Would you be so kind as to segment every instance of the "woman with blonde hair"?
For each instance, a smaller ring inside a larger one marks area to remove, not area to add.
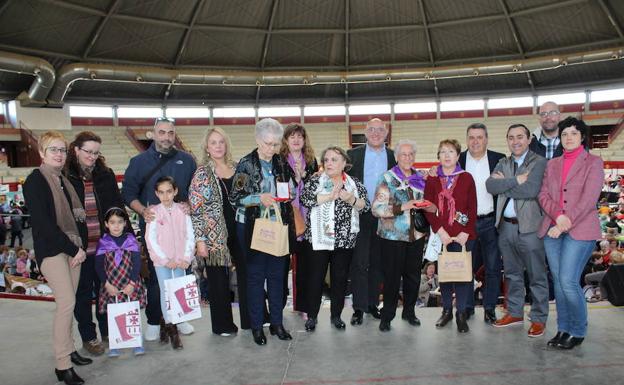
[[[72,336],[72,322],[81,265],[86,259],[86,253],[83,248],[86,242],[80,234],[86,234],[85,223],[86,214],[79,197],[71,183],[62,173],[67,157],[67,142],[63,135],[56,131],[48,131],[39,138],[39,152],[43,163],[28,176],[23,186],[24,196],[30,211],[35,254],[41,270],[54,294],[56,309],[54,316],[53,331],[54,348],[56,363],[55,373],[58,380],[73,385],[83,384],[84,380],[77,375],[71,364],[82,365],[90,364],[92,360],[80,356],[76,351]]]
[[[229,275],[232,262],[240,266],[240,254],[236,237],[234,211],[229,201],[229,194],[231,190],[235,164],[232,160],[230,140],[225,132],[219,126],[207,129],[202,145],[203,154],[201,163],[195,172],[189,188],[189,199],[191,207],[191,217],[195,234],[197,253],[195,270],[199,276],[208,280],[208,297],[211,309],[210,313],[213,333],[225,336],[237,333],[238,328],[233,322],[229,284]],[[241,296],[241,324],[243,329],[248,323],[246,312],[246,294]],[[242,265],[239,271],[246,271]]]

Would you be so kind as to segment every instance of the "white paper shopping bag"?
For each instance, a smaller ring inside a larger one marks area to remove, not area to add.
[[[133,348],[142,346],[142,335],[141,324],[140,305],[138,301],[125,302],[110,304],[107,305],[108,328],[109,334],[109,349]]]
[[[175,324],[201,318],[201,310],[199,294],[195,275],[190,274],[181,277],[168,279],[164,281],[165,285],[165,293],[167,304],[167,313],[170,322]]]

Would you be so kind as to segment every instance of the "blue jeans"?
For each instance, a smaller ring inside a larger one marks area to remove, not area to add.
[[[180,277],[186,275],[185,270],[180,268],[175,269],[171,269],[164,266],[154,266],[156,273],[160,290],[160,302],[162,314],[164,319],[166,323],[170,323],[167,314],[167,304],[165,294],[164,292],[165,288],[164,281],[168,279]]]
[[[587,305],[579,282],[583,270],[595,245],[595,241],[574,240],[568,233],[564,233],[558,238],[544,237],[544,244],[553,279],[556,303],[558,332],[566,332],[575,337],[585,337],[587,329]]]

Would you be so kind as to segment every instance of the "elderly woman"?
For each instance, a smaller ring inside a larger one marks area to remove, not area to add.
[[[105,350],[104,344],[97,339],[96,326],[92,318],[92,305],[94,293],[100,293],[100,282],[97,276],[95,266],[95,254],[97,245],[101,235],[105,233],[104,222],[104,214],[112,207],[125,207],[118,187],[114,172],[106,166],[105,160],[100,151],[102,141],[100,137],[91,131],[83,131],[76,135],[74,141],[70,143],[64,172],[77,193],[86,213],[86,227],[81,228],[87,232],[80,235],[87,239],[86,248],[87,258],[81,266],[81,273],[76,295],[76,302],[74,313],[83,343],[83,347],[92,355],[102,355]],[[96,315],[101,337],[104,339],[108,337],[108,330],[106,312],[99,309],[99,301],[96,301]],[[127,231],[132,231],[129,222]]]
[[[264,288],[265,280],[267,285],[270,319],[270,335],[277,335],[280,340],[289,340],[293,337],[284,329],[282,321],[285,266],[287,259],[282,256],[274,256],[250,248],[253,229],[255,220],[273,205],[278,197],[278,188],[282,190],[284,185],[291,182],[290,170],[278,154],[284,130],[279,122],[270,118],[264,118],[256,124],[255,133],[257,148],[242,158],[237,166],[229,201],[236,207],[237,234],[247,263],[247,289],[249,313],[253,339],[259,345],[264,345],[267,341],[263,329],[265,295]],[[292,207],[289,202],[283,201],[279,204],[282,219],[289,227],[291,233],[290,246],[294,241],[294,229],[292,223]]]
[[[559,122],[559,135],[564,151],[563,156],[551,160],[547,165],[538,199],[541,206],[546,214],[538,235],[544,238],[544,245],[554,285],[556,303],[558,332],[547,344],[563,349],[571,349],[583,342],[587,329],[587,311],[585,298],[579,283],[582,271],[588,260],[595,245],[595,241],[601,237],[600,223],[595,212],[604,177],[602,158],[589,153],[585,147],[588,136],[588,129],[584,121],[571,117]]]
[[[202,144],[203,154],[202,163],[195,172],[189,188],[189,199],[191,207],[191,217],[195,234],[197,255],[195,272],[207,279],[212,332],[224,336],[237,333],[238,329],[233,321],[229,283],[229,270],[231,262],[231,253],[238,252],[235,236],[234,211],[228,199],[231,189],[234,172],[234,164],[232,160],[230,140],[222,128],[214,127],[207,130]],[[247,309],[246,304],[241,307],[241,320]]]
[[[380,244],[385,256],[383,265],[384,281],[383,294],[384,302],[379,329],[384,332],[390,330],[390,323],[395,317],[402,277],[403,279],[403,304],[402,319],[407,320],[410,325],[415,326],[421,325],[415,314],[415,307],[418,296],[425,235],[429,230],[423,211],[435,213],[436,206],[424,200],[425,178],[418,170],[412,168],[416,151],[416,143],[411,140],[400,140],[393,150],[398,164],[384,173],[377,186],[372,207],[372,214],[379,219],[377,234],[381,240]]]
[[[306,220],[307,226],[305,236],[312,248],[309,259],[308,302],[308,319],[305,325],[306,331],[313,331],[316,327],[322,292],[322,285],[330,263],[331,299],[331,323],[338,329],[345,329],[346,325],[341,318],[346,292],[349,269],[357,235],[359,231],[359,213],[370,210],[370,205],[365,188],[361,182],[345,173],[345,168],[349,166],[349,157],[341,147],[330,146],[321,153],[321,165],[324,173],[312,176],[304,188],[301,198],[302,205],[308,209]]]
[[[437,169],[437,177],[428,177],[425,189],[425,199],[436,203],[437,213],[429,212],[425,214],[433,232],[437,234],[441,239],[443,247],[450,251],[460,251],[464,245],[468,251],[471,251],[476,237],[477,204],[475,183],[471,175],[460,168],[458,162],[461,146],[456,139],[445,139],[439,143],[437,155],[440,163]],[[453,305],[453,290],[455,293],[455,302],[457,310],[456,319],[457,326],[459,333],[465,333],[469,331],[466,309],[468,298],[473,293],[472,282],[445,282],[440,284],[443,306],[443,313],[436,323],[436,327],[441,328],[453,319],[452,309]]]
[[[40,136],[38,143],[42,164],[27,177],[23,187],[25,199],[30,209],[35,254],[40,268],[53,292],[57,307],[54,316],[53,330],[54,350],[56,365],[55,373],[58,380],[70,384],[83,384],[84,382],[73,369],[72,364],[81,365],[90,364],[91,360],[80,356],[75,349],[71,333],[74,307],[82,263],[86,260],[86,254],[83,248],[83,240],[80,235],[84,230],[86,214],[79,197],[71,183],[62,173],[67,156],[67,143],[61,132],[51,131]]]
[[[308,276],[308,270],[307,265],[309,256],[304,251],[310,249],[309,244],[298,226],[305,225],[305,219],[307,215],[307,209],[300,203],[300,197],[305,185],[318,170],[318,166],[314,152],[309,142],[305,128],[297,123],[291,123],[286,128],[284,132],[280,154],[290,167],[296,186],[295,194],[292,201],[293,211],[297,241],[293,248],[292,264],[293,278],[293,310],[307,313],[307,297],[306,292]]]

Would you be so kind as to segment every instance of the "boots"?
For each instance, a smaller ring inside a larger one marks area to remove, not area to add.
[[[443,310],[441,317],[438,319],[435,325],[438,329],[443,327],[449,322],[453,319],[453,315],[452,310]]]
[[[166,323],[165,324],[164,318],[161,317],[160,322],[160,343],[163,344],[167,344],[169,341],[169,337],[168,335]]]
[[[177,328],[175,324],[168,323],[166,326],[167,333],[169,338],[171,342],[171,344],[174,350],[178,350],[183,349],[183,347]]]
[[[457,311],[456,316],[456,320],[457,328],[460,333],[466,333],[469,331],[469,327],[467,323],[467,321],[468,317],[466,312],[461,312]]]

